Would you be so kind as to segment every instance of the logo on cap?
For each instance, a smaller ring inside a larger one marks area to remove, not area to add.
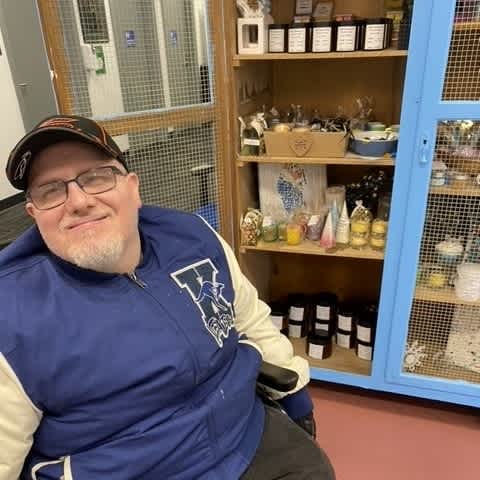
[[[22,155],[21,160],[17,167],[15,171],[14,180],[20,180],[24,177],[27,165],[30,160],[32,155],[31,151],[27,151]]]

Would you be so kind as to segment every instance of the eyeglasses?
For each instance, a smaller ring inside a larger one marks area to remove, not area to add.
[[[125,176],[127,174],[112,166],[103,166],[105,167],[94,168],[83,172],[73,179],[65,181],[60,180],[33,187],[27,191],[27,200],[32,202],[37,209],[42,210],[48,210],[62,205],[68,199],[68,184],[74,182],[80,187],[82,191],[88,194],[94,195],[106,192],[115,188],[117,175]]]

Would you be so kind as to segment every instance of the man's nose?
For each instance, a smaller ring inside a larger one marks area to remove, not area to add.
[[[94,205],[95,201],[94,197],[84,192],[76,182],[72,181],[67,184],[67,198],[65,202],[65,207],[71,212],[73,212],[88,208]]]

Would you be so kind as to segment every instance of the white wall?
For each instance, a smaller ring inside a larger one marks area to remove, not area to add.
[[[5,47],[1,30],[0,31],[0,48],[2,52],[0,56],[0,200],[19,192],[11,187],[5,175],[5,168],[10,151],[25,133],[23,122],[11,74],[10,68],[6,54]]]

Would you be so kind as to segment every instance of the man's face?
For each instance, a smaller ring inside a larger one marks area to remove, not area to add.
[[[33,217],[46,244],[51,251],[61,258],[84,268],[106,272],[126,273],[126,268],[135,268],[140,256],[140,245],[138,229],[138,210],[141,206],[138,177],[133,172],[125,175],[115,175],[116,185],[112,190],[95,195],[87,194],[74,181],[67,185],[67,198],[64,204],[48,210],[39,210],[31,201],[27,202],[26,211]],[[67,141],[50,146],[37,155],[31,169],[29,180],[29,190],[59,180],[67,181],[90,169],[105,166],[114,166],[125,173],[124,167],[117,161],[106,157],[104,153],[92,146],[81,142]]]

